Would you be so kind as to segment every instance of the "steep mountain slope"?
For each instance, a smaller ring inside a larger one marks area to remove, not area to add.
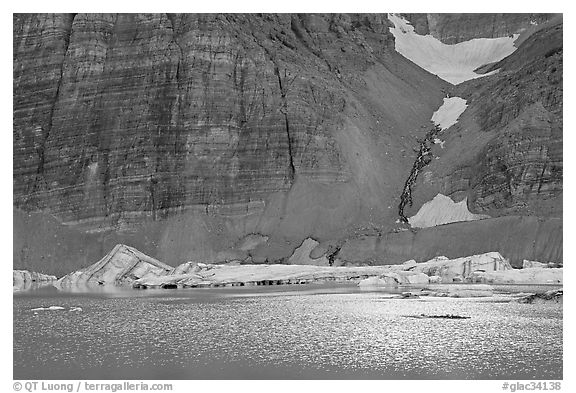
[[[542,29],[522,43],[516,52],[492,67],[500,70],[497,74],[465,83],[454,89],[452,93],[466,98],[469,106],[461,116],[458,124],[443,133],[444,149],[436,149],[439,159],[433,161],[427,169],[429,174],[420,186],[417,206],[440,192],[460,200],[467,196],[471,211],[497,216],[504,215],[528,215],[562,217],[562,112],[563,108],[562,63],[562,24],[559,20]]]
[[[416,156],[413,150],[430,129],[432,114],[442,105],[446,92],[465,98],[469,104],[456,125],[442,132],[445,148],[435,144],[432,151],[437,157],[424,170],[433,174],[417,178],[410,215],[440,192],[458,202],[467,196],[470,211],[493,216],[512,214],[558,217],[561,207],[561,50],[542,58],[533,48],[547,29],[529,22],[545,23],[551,16],[527,17],[482,15],[470,26],[470,16],[426,17],[430,33],[448,44],[478,37],[497,37],[524,31],[526,38],[514,54],[498,63],[501,72],[453,87],[397,53],[388,15],[97,14],[28,14],[14,16],[14,265],[60,275],[98,260],[117,243],[125,243],[174,266],[187,260],[206,261],[285,262],[306,238],[317,239],[314,260],[327,253],[339,263],[396,263],[412,252],[426,260],[441,252],[451,257],[496,250],[512,238],[506,235],[481,243],[456,247],[432,239],[447,235],[438,228],[426,228],[426,237],[416,235],[408,247],[403,234],[390,233],[377,249],[383,258],[349,256],[359,249],[357,239],[395,231],[402,190]],[[560,241],[550,242],[554,250],[528,251],[523,241],[505,258],[561,258],[561,218],[550,225],[560,229]],[[449,230],[457,241],[466,243],[461,234],[506,232],[506,224],[465,223],[467,231]],[[511,173],[521,184],[507,195],[502,184]],[[506,168],[529,168],[504,170],[498,163],[502,157],[513,161]],[[527,242],[543,238],[538,231],[524,238]],[[535,146],[549,146],[538,158]],[[490,23],[500,26],[487,35]]]
[[[424,36],[416,33],[415,28],[405,19],[398,15],[393,14],[388,16],[394,25],[391,31],[395,39],[395,49],[404,56],[430,72],[453,84],[457,84],[470,79],[481,77],[481,75],[473,72],[478,68],[488,63],[492,63],[501,60],[514,52],[516,48],[513,44],[519,35],[512,35],[508,37],[490,38],[476,38],[454,44],[446,44],[430,34]]]
[[[537,30],[539,26],[555,18],[555,14],[538,14],[532,13],[510,14],[494,13],[496,14],[458,14],[454,13],[444,14],[439,14],[430,13],[426,14],[401,14],[409,20],[414,27],[417,33],[421,35],[431,35],[446,44],[455,44],[477,38],[493,38],[506,37],[515,34],[527,33],[529,34]]]
[[[188,259],[216,260],[218,252],[233,247],[242,237],[256,232],[271,237],[258,253],[260,262],[286,257],[308,236],[320,238],[342,236],[348,229],[360,225],[386,225],[393,222],[394,210],[382,205],[382,201],[394,201],[401,186],[403,169],[412,160],[406,153],[441,100],[444,82],[420,69],[394,51],[386,15],[14,15],[14,206],[20,210],[51,214],[68,227],[83,232],[100,233],[107,238],[154,229],[157,235],[144,250],[171,264]],[[36,246],[36,239],[29,239],[28,246]]]

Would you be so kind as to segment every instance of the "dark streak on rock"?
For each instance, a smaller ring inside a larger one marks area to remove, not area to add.
[[[77,14],[70,14],[70,20],[66,27],[66,33],[64,37],[64,48],[61,66],[60,69],[60,76],[59,76],[53,102],[51,106],[48,119],[48,123],[44,132],[42,143],[37,149],[39,157],[39,161],[37,169],[37,174],[42,176],[44,172],[45,154],[45,146],[50,135],[52,129],[54,113],[60,94],[60,90],[64,73],[64,67],[67,56],[69,46],[72,32],[72,25]]]
[[[429,164],[432,160],[431,146],[436,136],[441,130],[436,124],[425,136],[423,140],[418,140],[419,144],[419,150],[415,150],[418,154],[418,155],[414,163],[409,176],[405,183],[403,191],[401,195],[401,201],[399,205],[399,211],[400,221],[404,223],[408,223],[408,220],[404,212],[405,207],[408,203],[410,207],[413,205],[412,194],[412,189],[416,181],[419,174],[423,168]]]
[[[278,80],[282,103],[280,110],[284,117],[285,121],[285,128],[287,136],[287,143],[289,159],[289,178],[292,185],[296,174],[293,158],[292,138],[291,137],[288,117],[287,92],[286,87],[283,83],[278,64],[274,54],[265,46],[260,43],[254,33],[252,31],[252,35],[256,44],[262,48],[267,56],[274,66],[274,72]],[[284,79],[286,79],[286,69],[284,69],[285,74]]]

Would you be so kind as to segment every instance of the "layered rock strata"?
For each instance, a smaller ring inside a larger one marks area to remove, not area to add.
[[[14,19],[14,131],[14,205],[20,213],[47,213],[91,242],[67,258],[84,261],[90,251],[135,234],[135,238],[148,237],[147,248],[170,264],[189,259],[217,262],[218,253],[234,247],[245,235],[257,234],[271,238],[257,251],[256,260],[281,263],[307,236],[323,240],[344,236],[351,228],[371,222],[392,226],[394,213],[382,206],[382,199],[393,203],[403,180],[398,175],[410,158],[404,153],[441,100],[444,83],[395,52],[386,15],[102,14],[15,14]],[[25,254],[42,254],[46,264],[57,260],[53,253],[37,248],[32,238],[25,249],[16,249],[17,262]]]
[[[563,177],[562,129],[563,125],[563,94],[562,19],[548,23],[520,44],[516,52],[489,69],[500,71],[496,74],[462,84],[452,92],[466,99],[468,106],[456,125],[443,132],[442,138],[445,142],[445,149],[437,148],[435,152],[440,158],[431,163],[415,186],[418,191],[412,195],[416,209],[440,192],[457,200],[467,197],[470,210],[474,213],[483,213],[491,216],[512,215],[527,215],[543,217],[560,217],[562,213]]]
[[[454,44],[478,38],[491,38],[506,37],[514,34],[518,34],[533,31],[537,26],[547,22],[557,16],[553,14],[536,14],[532,13],[512,14],[444,14],[432,13],[420,14],[416,13],[412,14],[401,14],[410,21],[418,34],[425,35],[429,34],[447,44]]]
[[[430,34],[449,44],[479,37],[500,37],[522,32],[516,52],[482,72],[501,71],[459,86],[454,92],[469,104],[456,125],[442,132],[446,144],[428,143],[433,159],[409,187],[414,204],[403,213],[407,218],[439,193],[459,201],[466,198],[471,214],[531,216],[479,221],[476,225],[394,234],[400,196],[416,156],[410,150],[429,131],[429,121],[450,86],[397,53],[387,15],[15,14],[13,20],[13,113],[14,263],[16,267],[61,274],[88,264],[117,243],[128,243],[175,266],[180,261],[285,263],[306,238],[335,246],[313,256],[305,263],[354,264],[382,264],[414,258],[421,262],[440,254],[454,257],[498,250],[517,267],[523,259],[562,261],[562,19],[551,25],[548,16],[510,15],[450,15],[426,18],[426,26],[407,15],[420,34]],[[367,250],[355,248],[369,236]],[[254,235],[257,243],[245,240]]]

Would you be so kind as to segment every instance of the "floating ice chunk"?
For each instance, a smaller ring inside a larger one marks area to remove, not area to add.
[[[438,110],[433,113],[431,120],[434,124],[438,125],[442,130],[446,129],[457,123],[460,116],[467,108],[467,101],[460,97],[451,97],[449,98],[444,98],[443,103]]]
[[[491,38],[478,38],[451,45],[445,44],[431,35],[418,35],[408,21],[399,16],[392,14],[388,14],[388,18],[395,26],[389,30],[395,36],[395,49],[399,53],[424,69],[453,84],[458,84],[467,80],[486,76],[486,74],[478,74],[473,71],[483,65],[499,61],[515,51],[514,41],[519,37],[518,33],[511,37]]]
[[[66,308],[59,306],[51,306],[44,308],[42,307],[31,309],[31,311],[52,311],[59,310],[63,310]]]
[[[358,287],[372,287],[387,286],[410,285],[421,285],[429,283],[429,276],[421,272],[401,271],[396,271],[394,272],[387,272],[377,277],[372,277],[362,280],[358,283]]]

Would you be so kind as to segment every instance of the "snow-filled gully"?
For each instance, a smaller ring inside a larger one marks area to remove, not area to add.
[[[474,72],[480,66],[499,61],[517,50],[514,44],[519,35],[516,34],[510,37],[490,38],[478,38],[451,45],[445,44],[431,35],[420,35],[416,33],[413,26],[406,20],[400,16],[393,14],[388,14],[388,18],[395,26],[389,30],[395,36],[395,47],[396,51],[419,66],[454,85],[473,79],[485,76],[490,74],[478,74]]]
[[[456,203],[446,196],[439,194],[432,200],[424,204],[420,209],[417,214],[409,218],[405,216],[404,210],[406,205],[413,206],[412,189],[422,169],[432,161],[431,144],[439,144],[444,149],[444,142],[438,137],[439,133],[456,124],[460,116],[467,109],[467,101],[460,97],[446,97],[438,110],[433,113],[431,120],[434,126],[425,136],[423,140],[419,140],[419,147],[418,154],[408,178],[405,183],[399,206],[400,222],[408,223],[413,227],[429,227],[459,221],[466,221],[486,218],[487,216],[474,214],[468,211],[466,200]]]
[[[396,51],[422,68],[453,84],[458,84],[467,80],[478,78],[490,74],[477,74],[473,71],[483,65],[501,60],[516,50],[514,42],[519,35],[497,38],[479,38],[451,45],[445,44],[431,35],[420,35],[416,33],[413,26],[402,17],[394,14],[388,14],[388,18],[395,26],[389,30],[394,35]],[[414,227],[424,228],[453,222],[483,219],[490,216],[471,213],[468,209],[466,199],[455,203],[450,197],[440,194],[424,204],[414,216],[407,218],[404,212],[406,205],[413,206],[412,189],[422,169],[432,161],[433,155],[431,149],[433,144],[438,144],[443,150],[445,142],[438,136],[445,130],[456,124],[468,105],[466,100],[460,97],[446,97],[440,107],[432,114],[431,122],[435,125],[426,134],[422,140],[418,140],[419,148],[415,150],[418,154],[403,189],[398,210],[401,222],[407,223]]]

